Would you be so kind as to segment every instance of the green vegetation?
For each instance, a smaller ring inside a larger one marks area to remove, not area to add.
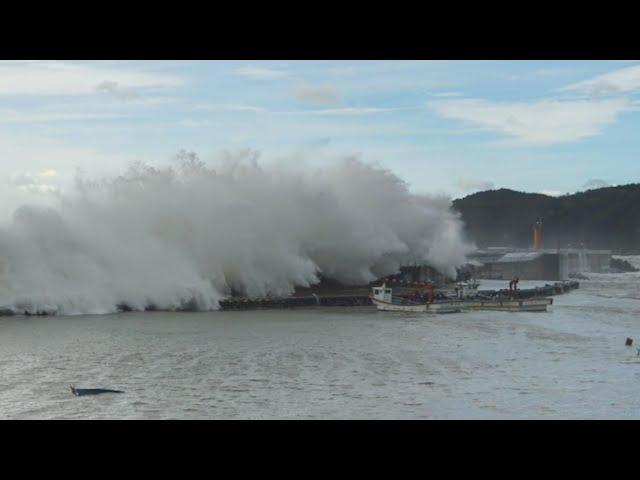
[[[469,238],[475,241],[479,247],[498,246],[531,247],[532,243],[532,228],[538,217],[543,219],[543,244],[544,248],[581,247],[622,251],[636,251],[640,249],[640,183],[620,186],[601,188],[558,197],[520,192],[507,189],[492,190],[473,194],[453,202],[454,206],[462,215]]]

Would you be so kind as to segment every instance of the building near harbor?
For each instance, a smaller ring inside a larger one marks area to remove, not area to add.
[[[501,255],[497,258],[488,257],[482,252],[478,255],[471,255],[470,258],[481,264],[474,267],[474,274],[479,278],[484,278],[508,280],[515,277],[525,280],[566,280],[577,274],[590,272],[597,273],[606,273],[610,272],[611,250],[570,249],[558,249],[556,250],[524,251],[512,251]]]
[[[475,277],[482,278],[507,280],[517,277],[523,280],[566,280],[577,274],[592,272],[597,273],[606,273],[610,271],[611,256],[612,252],[608,250],[595,250],[583,248],[569,248],[547,249],[543,248],[542,221],[538,220],[533,227],[533,247],[528,250],[517,250],[504,247],[496,247],[480,250],[469,256],[470,263],[467,267]]]

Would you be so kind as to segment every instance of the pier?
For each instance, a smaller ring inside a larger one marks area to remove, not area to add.
[[[319,306],[328,307],[345,307],[368,306],[373,305],[367,291],[363,293],[310,295],[285,297],[231,297],[220,301],[220,310],[276,309]],[[511,293],[508,289],[496,290],[479,290],[479,294],[485,296],[512,296],[518,299],[526,299],[540,297],[547,297],[562,294],[579,288],[579,281],[564,281],[528,289],[521,289]]]

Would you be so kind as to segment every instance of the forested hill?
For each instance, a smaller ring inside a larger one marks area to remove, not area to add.
[[[558,197],[513,191],[508,189],[491,190],[473,194],[453,202],[454,208],[461,212],[468,235],[479,247],[502,246],[530,247],[532,243],[532,226],[540,216],[543,222],[543,247],[552,248],[583,245],[588,248],[622,250],[640,250],[640,184],[630,184],[621,186],[601,188]]]

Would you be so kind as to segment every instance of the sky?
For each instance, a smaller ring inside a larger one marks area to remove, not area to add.
[[[0,70],[0,203],[11,205],[50,195],[70,187],[78,173],[95,177],[120,173],[133,161],[166,166],[181,150],[194,151],[206,162],[222,153],[249,149],[259,152],[260,163],[300,158],[318,165],[349,156],[394,171],[416,193],[444,194],[456,199],[480,190],[503,188],[558,195],[602,186],[640,182],[635,162],[640,142],[640,61],[237,61],[1,61]]]

